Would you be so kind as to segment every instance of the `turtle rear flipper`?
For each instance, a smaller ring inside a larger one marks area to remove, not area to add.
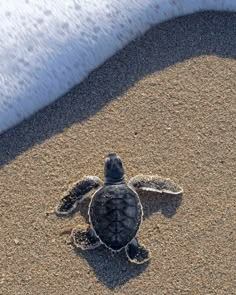
[[[79,181],[77,182],[67,191],[59,202],[55,209],[55,213],[58,215],[67,215],[72,213],[76,208],[78,204],[79,203],[83,200],[86,195],[86,194],[91,193],[94,189],[98,189],[102,184],[102,182],[98,177],[94,176],[86,176]]]
[[[147,191],[151,191],[155,192],[164,193],[175,195],[179,195],[179,194],[183,193],[183,189],[173,181],[171,179],[167,178],[163,178],[159,176],[155,175],[154,176],[142,175],[138,175],[132,178],[131,178],[127,185],[129,185],[135,189],[139,189]]]
[[[74,244],[77,248],[81,248],[83,250],[89,250],[94,249],[100,246],[101,244],[100,240],[98,238],[95,234],[93,230],[90,228],[89,228],[85,230],[81,229],[76,229],[76,228],[72,230],[71,236]]]
[[[127,255],[129,259],[132,263],[141,264],[142,264],[146,262],[150,259],[150,255],[148,250],[143,246],[139,244],[136,238],[135,238],[126,246],[125,250]]]

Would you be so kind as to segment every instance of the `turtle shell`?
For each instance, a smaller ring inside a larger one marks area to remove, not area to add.
[[[125,184],[118,185],[107,185],[103,187],[95,193],[90,203],[89,210],[90,221],[95,232],[102,242],[108,247],[115,251],[119,251],[129,243],[135,236],[140,226],[142,219],[142,206],[140,202],[138,194]]]

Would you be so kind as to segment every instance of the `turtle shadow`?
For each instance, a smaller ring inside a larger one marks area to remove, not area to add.
[[[149,260],[143,264],[136,264],[129,262],[124,249],[117,253],[115,253],[106,248],[106,247],[102,245],[96,249],[90,250],[82,250],[74,247],[73,252],[74,250],[75,255],[80,257],[86,260],[92,269],[96,276],[98,281],[110,289],[114,289],[121,286],[125,284],[132,279],[140,275],[149,265]]]
[[[143,207],[144,215],[144,220],[146,219],[153,214],[159,212],[165,216],[167,218],[171,218],[176,214],[177,210],[181,205],[183,197],[183,194],[175,195],[173,195],[165,193],[157,193],[145,191],[146,192],[139,192],[139,196]]]
[[[149,266],[149,260],[143,264],[135,264],[130,262],[127,257],[124,249],[117,253],[110,250],[103,245],[102,245],[95,249],[89,250],[83,250],[79,248],[75,247],[72,241],[67,241],[72,247],[74,254],[86,260],[89,265],[94,273],[98,281],[110,289],[114,289],[121,286],[125,284],[129,281],[138,276]],[[79,204],[78,208],[70,214],[66,216],[58,216],[59,218],[66,219],[68,218],[72,220],[76,214],[80,214],[84,219],[84,224],[89,223],[88,209],[90,200],[90,198],[85,198],[83,202]]]
[[[106,247],[102,245],[94,250],[82,250],[73,246],[73,250],[76,256],[78,256],[86,260],[100,282],[110,289],[114,289],[123,285],[134,278],[138,276],[147,269],[149,262],[139,265],[130,263],[126,255],[124,250],[117,253],[115,253],[106,248]],[[162,193],[144,192],[140,191],[139,194],[141,202],[143,206],[144,214],[144,220],[153,214],[159,212],[167,218],[170,218],[175,215],[182,202],[182,194],[178,195],[173,195]],[[86,198],[73,213],[70,217],[73,217],[77,213],[81,214],[85,220],[85,223],[89,223],[88,210],[90,198]]]

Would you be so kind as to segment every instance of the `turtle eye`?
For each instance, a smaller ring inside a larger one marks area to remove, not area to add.
[[[107,160],[106,163],[107,168],[110,168],[111,167],[111,163],[110,160]]]

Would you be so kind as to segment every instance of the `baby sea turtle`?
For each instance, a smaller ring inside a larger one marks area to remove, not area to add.
[[[60,201],[55,210],[57,215],[68,215],[75,211],[79,203],[87,196],[96,190],[91,199],[88,211],[89,219],[89,225],[87,229],[73,229],[71,235],[74,245],[84,250],[93,249],[102,244],[114,252],[118,252],[124,248],[128,258],[132,263],[142,264],[150,259],[149,253],[144,246],[140,245],[136,237],[138,231],[142,222],[143,216],[143,210],[137,191],[138,189],[175,195],[181,194],[183,190],[171,180],[162,178],[158,176],[150,176],[138,175],[132,178],[126,183],[124,177],[124,169],[121,158],[116,153],[109,153],[105,160],[104,171],[105,180],[104,183],[96,176],[87,176],[76,182],[73,186],[63,197]]]

